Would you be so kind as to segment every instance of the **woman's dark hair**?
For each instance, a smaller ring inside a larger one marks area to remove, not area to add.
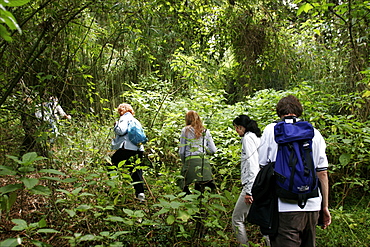
[[[249,116],[245,115],[240,115],[234,119],[233,122],[234,125],[242,126],[246,128],[246,132],[248,131],[256,134],[257,137],[261,137],[261,131],[258,126],[257,122],[249,118]]]
[[[303,112],[303,108],[300,102],[296,97],[292,95],[288,95],[288,96],[281,99],[280,100],[277,104],[276,108],[276,112],[277,114],[280,118],[286,115],[293,114],[297,117],[299,117],[301,116]]]

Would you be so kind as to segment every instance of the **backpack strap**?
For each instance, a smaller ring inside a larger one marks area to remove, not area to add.
[[[305,161],[305,166],[307,169],[306,173],[311,171],[314,178],[315,178],[314,180],[313,187],[316,187],[317,183],[316,176],[316,172],[315,167],[313,162],[312,157],[310,154],[311,151],[309,147],[310,146],[308,142],[306,141],[303,145],[304,151]]]
[[[291,168],[290,184],[289,189],[290,190],[292,190],[293,189],[294,177],[296,170],[296,164],[298,160],[297,156],[293,154],[295,154],[293,146],[290,144],[288,144],[288,147],[291,151],[289,159],[289,164],[288,164]]]

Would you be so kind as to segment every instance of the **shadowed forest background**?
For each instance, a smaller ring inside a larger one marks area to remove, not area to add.
[[[369,228],[370,108],[370,68],[369,64],[370,2],[357,0],[336,1],[274,0],[255,1],[155,0],[144,1],[78,0],[0,0],[0,246],[237,246],[231,227],[231,214],[240,192],[240,140],[233,128],[232,121],[238,114],[247,114],[257,121],[261,129],[276,119],[275,106],[279,99],[289,94],[297,95],[304,107],[304,119],[310,121],[325,137],[330,166],[330,208],[333,218],[328,230],[317,229],[317,246],[370,246]],[[184,196],[176,183],[180,176],[181,163],[178,153],[179,136],[187,110],[197,110],[213,137],[218,150],[211,160],[218,193],[206,192],[200,200],[197,195]],[[118,119],[116,108],[121,102],[132,105],[150,140],[145,146],[144,173],[147,200],[143,205],[134,200],[134,191],[125,166],[121,168],[118,178],[110,178],[106,166],[112,153],[110,147],[113,123]],[[35,117],[36,106],[47,100],[54,95],[72,119],[58,121],[59,135],[54,137],[47,129],[47,124]],[[247,224],[251,246],[265,246],[258,227]]]

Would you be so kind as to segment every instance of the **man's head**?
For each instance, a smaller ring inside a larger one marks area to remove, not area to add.
[[[277,115],[281,118],[288,115],[293,115],[297,117],[299,117],[302,115],[303,109],[302,105],[296,97],[292,95],[290,95],[283,98],[277,103],[276,110]]]

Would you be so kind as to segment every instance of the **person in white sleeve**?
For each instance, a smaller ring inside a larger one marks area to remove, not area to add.
[[[42,104],[36,105],[36,110],[35,115],[37,118],[49,123],[49,127],[51,132],[56,134],[57,136],[59,132],[58,133],[57,122],[59,121],[60,117],[63,118],[70,120],[71,116],[65,112],[59,103],[59,101],[57,97],[52,96],[49,98],[49,102],[43,102]]]
[[[261,130],[259,128],[257,122],[251,119],[246,115],[240,115],[233,120],[233,124],[236,132],[241,138],[242,147],[241,154],[241,180],[242,190],[235,205],[232,216],[232,224],[237,240],[241,246],[248,246],[248,239],[245,227],[245,225],[250,208],[253,202],[252,187],[257,174],[260,170],[258,160],[258,149],[260,145]]]

